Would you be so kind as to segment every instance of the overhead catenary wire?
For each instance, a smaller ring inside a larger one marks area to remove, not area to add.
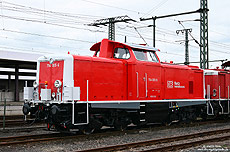
[[[38,8],[29,7],[22,5],[17,4],[8,2],[4,2],[4,3],[9,4],[15,6],[13,7],[15,8],[19,7],[20,8],[24,8],[20,10],[22,11],[23,10],[24,10],[32,12],[40,12],[40,14],[43,14],[44,11],[46,14],[50,14],[49,13],[53,15],[61,15],[63,17],[71,17],[78,18],[82,16],[82,17],[93,18],[101,18],[102,16],[91,15],[81,14],[74,14],[63,12],[59,12],[47,10],[38,9]],[[14,7],[16,6],[18,7]]]
[[[174,37],[178,37],[175,33],[175,31],[170,30],[158,27],[157,28],[157,32],[156,30],[157,34],[162,34],[163,33],[169,36],[170,35]],[[210,39],[210,44],[213,45],[218,45],[216,46],[221,47],[227,49],[227,52],[226,50],[224,51],[229,53],[230,51],[230,45],[229,45],[222,43],[211,40]],[[196,38],[195,38],[192,34],[193,39],[198,39]],[[151,36],[150,34],[149,37]]]
[[[60,15],[62,14],[58,15],[50,13],[46,13],[45,16],[46,20],[55,20],[60,22],[65,21],[72,23],[72,24],[77,23],[83,23],[81,24],[89,22],[89,20],[97,19],[95,18],[83,17],[79,16],[72,16]],[[40,17],[41,20],[42,18],[44,22],[45,21],[44,19],[44,15],[42,15],[41,10],[39,12],[35,11],[25,11],[24,9],[22,10],[21,8],[15,9],[10,8],[3,6],[2,9],[9,11],[17,12],[26,14],[27,16],[30,15],[34,15]]]
[[[134,13],[138,13],[139,15],[140,12],[133,10],[120,7],[113,6],[111,5],[103,4],[98,2],[87,0],[80,0],[82,1],[95,4],[98,5],[99,5],[112,8],[117,9],[118,9],[130,12]]]
[[[177,45],[181,45],[183,44],[179,44],[174,41],[165,40],[159,39],[157,40],[155,40],[160,42],[167,43]],[[230,50],[226,51],[227,50],[223,51],[215,49],[209,49],[212,51],[222,53],[230,53],[227,51],[230,51]],[[142,34],[142,35],[145,39],[152,40],[152,39],[150,35],[148,36]],[[197,50],[198,52],[199,46],[188,45],[191,46],[198,49]],[[125,36],[125,34],[122,34],[118,32],[118,33],[116,34]],[[131,35],[133,36],[131,37],[135,37],[138,38],[138,36]],[[127,34],[127,31],[126,32]]]
[[[1,30],[9,32],[19,33],[23,34],[27,34],[31,35],[40,36],[54,38],[68,40],[73,41],[77,41],[89,43],[94,43],[96,42],[90,41],[79,40],[67,38],[54,36],[49,35],[45,35],[33,33],[23,32],[10,30],[4,29],[0,29]],[[179,44],[176,43],[171,41],[171,42],[166,40],[162,40],[158,39],[160,40],[156,40],[160,42],[167,43],[177,45]],[[214,51],[222,53],[228,53],[223,51],[217,50],[215,50],[211,49]],[[150,37],[149,38],[145,38],[147,39],[152,40]],[[117,35],[121,35],[123,34],[119,34]],[[137,35],[136,38],[138,38]],[[197,46],[196,48],[198,48]]]
[[[18,41],[26,43],[30,43],[39,44],[40,46],[41,42],[37,41],[27,40],[16,38],[12,37],[14,38],[7,36],[0,36],[1,39],[11,40],[16,41]],[[79,47],[75,47],[71,46],[67,45],[69,46],[65,45],[62,45],[51,43],[42,42],[42,44],[46,44],[44,45],[49,46],[57,48],[64,48],[77,49],[81,49]]]
[[[214,43],[217,45],[220,45],[225,46],[227,47],[225,48],[230,47],[230,45],[219,42],[213,40],[209,40],[209,42]],[[227,34],[225,34],[215,31],[211,29],[209,29],[209,31],[217,34],[223,35],[229,37]],[[194,27],[198,27],[200,26],[196,25],[186,22],[184,22],[184,23]],[[180,20],[173,19],[169,19],[177,22],[180,22]],[[193,20],[190,21],[197,21],[197,19]],[[196,35],[196,37],[200,37],[198,36]],[[166,30],[165,28],[164,30]],[[172,30],[171,32],[173,32]]]
[[[3,15],[3,8],[2,4],[3,0],[1,0],[1,15]],[[2,19],[2,26],[4,29],[4,19],[2,17],[1,21]]]
[[[34,22],[46,24],[58,26],[63,27],[71,28],[75,29],[82,30],[94,31],[95,30],[92,30],[88,28],[79,27],[66,25],[64,24],[59,24],[46,21],[47,22],[45,22],[41,20],[31,19],[25,18],[15,17],[4,15],[0,15],[2,17],[12,19],[24,21]],[[96,30],[95,31],[96,32],[100,32],[102,31]]]
[[[146,13],[140,18],[142,18],[146,16],[151,14],[157,10],[163,5],[170,0],[161,0],[159,3]]]
[[[24,7],[25,7],[25,6],[12,3],[7,2],[3,2],[5,3],[17,6]],[[54,13],[59,14],[59,12],[47,11],[33,8],[33,9],[41,11],[50,12]],[[64,14],[63,12],[64,16],[66,16],[65,12]],[[30,7],[29,7],[30,9],[32,8]],[[85,16],[87,16],[86,14]],[[71,16],[72,18],[72,15]]]
[[[0,46],[0,50],[3,51],[9,51],[20,52],[24,51],[22,52],[28,52],[32,53],[30,52],[37,53],[38,50],[39,52],[40,53],[47,53],[54,54],[51,52],[39,50],[36,49],[35,51],[32,47],[31,49],[27,48],[12,47],[2,46]]]
[[[60,39],[72,41],[82,42],[89,43],[94,43],[96,42],[83,40],[69,38],[65,37],[60,37],[51,35],[47,35],[34,33],[19,31],[4,29],[0,29],[0,30],[8,32],[16,33],[30,35],[43,37],[47,37],[51,38]]]
[[[47,11],[45,12],[49,12],[51,11]],[[84,30],[88,30],[90,29],[86,29]],[[44,10],[39,10],[42,11]],[[98,32],[100,31],[95,31]],[[19,6],[21,6],[20,4]],[[17,4],[17,6],[18,6],[18,5]],[[22,7],[23,7],[23,6],[22,5]]]
[[[27,34],[31,35],[40,36],[54,38],[67,40],[74,41],[78,41],[90,43],[94,43],[96,42],[85,41],[73,39],[67,38],[59,37],[48,35],[34,34],[36,33],[21,32],[17,31],[9,30],[4,29],[5,30],[4,31],[16,33]],[[183,56],[181,54],[171,53],[162,51],[162,53],[170,54],[174,55]],[[163,42],[178,45],[175,43],[171,42],[167,42],[163,40],[157,40]],[[28,49],[25,51],[30,51]],[[3,29],[0,29],[1,30],[3,30]],[[137,35],[136,37],[138,38]],[[150,39],[152,38],[147,38]],[[36,50],[35,48],[34,50]]]
[[[12,3],[13,8],[11,7],[5,8],[7,9],[11,9],[16,11],[17,12],[22,12],[31,15],[36,14],[41,17],[44,13],[45,12],[46,17],[46,21],[50,22],[56,26],[55,24],[61,23],[62,21],[66,21],[66,23],[71,25],[72,27],[75,23],[75,26],[74,27],[78,25],[82,25],[83,26],[79,28],[84,28],[85,30],[90,31],[94,33],[98,32],[101,33],[106,33],[106,31],[98,30],[94,30],[86,28],[84,24],[90,22],[90,20],[99,18],[96,16],[87,16],[89,17],[82,15],[76,16],[72,14],[55,12],[46,10],[41,10],[23,6],[21,5],[13,5]],[[159,34],[165,35],[165,37],[168,37],[169,35],[174,36],[174,34],[170,34],[170,32],[165,31],[158,29]],[[158,39],[163,43],[167,43],[171,44],[175,42],[168,40],[164,40]],[[151,40],[150,36],[148,36],[149,31],[144,34],[142,34],[144,38],[145,37],[150,37],[147,39]],[[70,18],[72,17],[77,19],[81,18],[83,20],[79,21],[81,20],[74,21],[72,22]],[[127,32],[126,30],[126,34],[127,33],[133,37],[139,38],[132,33],[131,32],[133,31]],[[91,42],[87,42],[83,40],[78,40],[78,42],[89,43],[96,43],[92,41]],[[42,20],[42,18],[30,18],[36,20],[43,21],[44,23],[44,19]],[[139,25],[143,25],[145,24],[138,23],[134,23],[132,24]],[[120,35],[121,34],[125,32],[120,31]],[[222,51],[217,49],[215,50],[219,51],[224,52]],[[182,45],[180,44],[173,44],[176,45]],[[29,18],[28,16],[26,19],[30,19]],[[60,19],[60,21],[59,23],[58,19]],[[223,45],[222,47],[223,47],[227,48]],[[66,27],[64,26],[60,25],[63,27]],[[24,34],[26,33],[22,33],[20,34]],[[6,14],[1,14],[4,15]],[[57,16],[54,15],[56,14]],[[32,34],[31,31],[30,33]],[[9,5],[11,5],[10,3]],[[120,9],[122,9],[121,7]],[[63,18],[61,19],[59,18]],[[58,24],[57,26],[59,26]],[[76,28],[78,28],[77,26]],[[101,29],[103,29],[102,27]],[[23,8],[20,8],[21,7]],[[137,11],[136,12],[137,14]],[[65,16],[67,17],[64,17]]]
[[[16,16],[0,14],[2,15],[2,19],[5,17],[13,19],[22,20],[27,21],[36,22],[53,25],[72,28],[77,28],[79,29],[81,27],[72,26],[75,24],[84,26],[93,20],[99,18],[95,16],[94,16],[78,14],[77,15],[73,14],[56,12],[52,11],[48,11],[30,7],[28,7],[21,5],[5,2],[4,1],[4,6],[3,3],[1,3],[2,7],[1,6],[2,11],[4,9],[8,11],[11,11],[18,12],[26,14],[22,16]],[[32,18],[29,16],[34,15],[38,17],[36,18]],[[10,6],[6,6],[5,3],[8,4],[10,4]],[[44,20],[44,13],[45,11],[45,16],[46,20]]]
[[[228,37],[230,36],[227,34],[225,34],[221,32],[210,29],[209,30],[209,31],[223,36]],[[192,24],[191,22],[185,22],[185,24],[187,24],[191,26],[199,28],[199,25]],[[169,17],[169,20],[176,21],[178,22],[180,20],[174,19],[170,19]],[[199,19],[194,19],[196,20],[190,20],[193,21],[199,21]]]

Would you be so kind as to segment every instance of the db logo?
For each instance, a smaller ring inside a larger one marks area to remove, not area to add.
[[[179,86],[180,86],[180,82],[174,82],[175,87],[176,85]]]
[[[167,81],[167,88],[173,88],[173,81]]]

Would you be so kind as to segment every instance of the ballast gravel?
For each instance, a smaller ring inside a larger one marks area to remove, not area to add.
[[[82,150],[113,145],[129,143],[155,139],[170,137],[192,133],[196,133],[206,131],[221,129],[225,129],[230,128],[230,120],[220,123],[213,123],[209,124],[192,126],[180,127],[175,127],[171,126],[167,127],[163,127],[160,130],[159,127],[153,126],[138,131],[134,133],[130,133],[118,135],[111,135],[99,137],[97,136],[89,135],[81,138],[60,140],[56,141],[43,142],[37,143],[31,143],[23,145],[16,145],[0,147],[0,152],[23,152],[27,151],[32,152],[62,152]],[[214,145],[217,148],[223,147],[229,151],[230,151],[230,141],[224,141],[222,142],[212,143],[199,146],[188,149],[182,150],[179,151],[198,151],[203,152],[202,147],[204,151]],[[33,134],[42,134],[39,130],[33,132]],[[0,135],[5,134],[0,131]],[[18,136],[15,133],[14,136]],[[206,145],[206,149],[205,148]]]

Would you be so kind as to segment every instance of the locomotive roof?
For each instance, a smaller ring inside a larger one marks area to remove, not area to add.
[[[161,51],[159,49],[149,46],[136,44],[128,43],[122,43],[109,40],[109,42],[121,44],[125,46],[131,47],[132,48],[144,50],[153,51]],[[89,49],[92,51],[99,51],[101,43],[102,42],[99,42],[95,44]]]
[[[130,46],[132,48],[140,49],[144,50],[155,51],[161,51],[158,49],[150,46],[142,45],[135,44],[129,43],[125,43],[125,45]]]
[[[207,69],[205,71],[204,69],[204,74],[207,75],[218,75],[218,71]]]

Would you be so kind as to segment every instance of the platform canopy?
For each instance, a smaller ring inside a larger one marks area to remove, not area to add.
[[[1,76],[4,75],[8,77],[8,89],[10,89],[9,87],[11,82],[12,76],[11,78],[12,75],[15,76],[14,79],[14,91],[15,95],[14,99],[15,101],[19,101],[19,88],[22,88],[20,87],[19,86],[19,76],[28,76],[32,77],[36,76],[36,72],[30,70],[36,70],[37,60],[40,56],[44,55],[44,53],[35,52],[33,51],[29,52],[17,51],[8,51],[0,50],[0,74]],[[24,69],[20,71],[19,69]],[[5,68],[9,68],[9,70],[7,69]]]
[[[31,52],[33,53],[28,52],[24,52],[10,51],[2,51],[1,49],[0,54],[0,67],[5,68],[15,68],[15,66],[18,66],[18,68],[23,69],[36,69],[36,62],[39,57],[43,55],[44,54],[39,53]]]

